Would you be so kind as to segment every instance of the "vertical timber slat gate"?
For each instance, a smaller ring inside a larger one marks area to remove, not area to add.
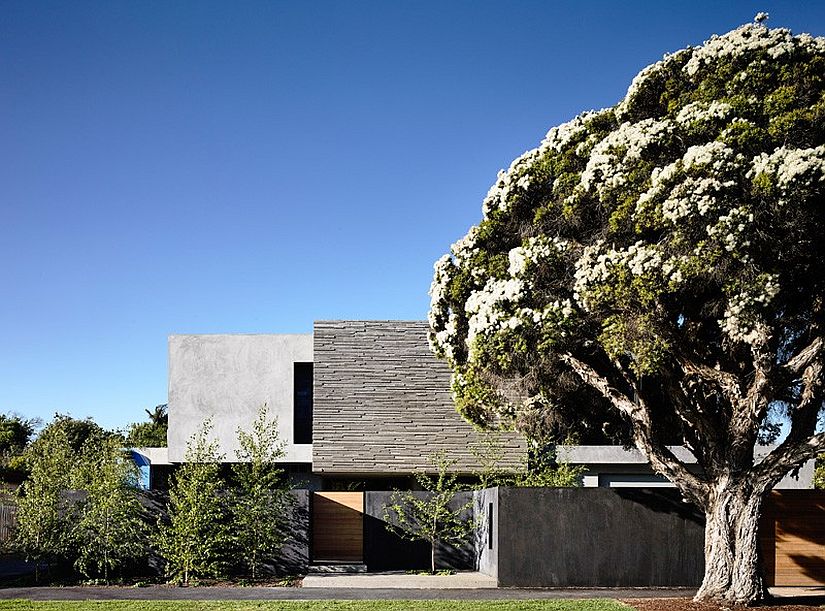
[[[760,539],[768,586],[812,586],[825,584],[825,490],[783,490],[772,492],[764,504],[760,528]]]
[[[312,497],[312,557],[314,562],[344,562],[359,563],[363,562],[363,528],[364,492],[315,492]]]

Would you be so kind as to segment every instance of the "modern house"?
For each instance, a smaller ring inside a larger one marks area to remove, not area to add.
[[[482,435],[456,413],[450,393],[450,370],[429,351],[425,321],[318,321],[310,335],[174,335],[169,338],[168,448],[147,448],[134,451],[146,486],[161,488],[175,464],[185,461],[187,442],[207,419],[212,423],[211,433],[227,463],[236,460],[237,429],[248,429],[264,404],[277,421],[284,445],[283,467],[292,479],[297,509],[291,521],[294,535],[284,551],[281,570],[296,573],[331,564],[374,570],[415,568],[429,565],[429,547],[400,540],[386,530],[384,507],[396,488],[415,488],[414,471],[433,468],[427,457],[441,450],[453,460],[457,473],[470,476],[481,468],[472,451]],[[563,449],[562,459],[586,468],[580,489],[498,488],[458,493],[464,503],[470,500],[480,527],[474,540],[459,548],[438,547],[440,563],[460,569],[477,569],[494,577],[500,586],[658,586],[695,585],[702,575],[703,515],[681,499],[670,483],[654,473],[641,453],[618,446],[574,446]],[[810,542],[820,537],[789,530],[802,510],[778,509],[815,490],[784,490],[772,496],[763,527],[763,554],[771,563],[770,582],[784,585],[817,583],[825,569],[807,572],[794,563],[786,575],[784,566],[799,554],[796,539]],[[503,466],[516,469],[525,463],[526,443],[513,433],[504,436]],[[776,488],[811,488],[813,464],[809,463],[797,475],[786,477]],[[687,463],[696,462],[685,448],[672,448]],[[804,512],[811,503],[803,498]]]
[[[281,461],[297,486],[317,490],[386,490],[413,485],[411,474],[419,469],[433,469],[428,457],[441,450],[455,461],[454,470],[469,475],[481,468],[471,449],[479,446],[480,434],[455,411],[450,392],[450,372],[446,364],[436,359],[428,349],[426,321],[317,321],[312,334],[172,335],[169,339],[168,449],[147,449],[137,452],[146,478],[151,473],[156,487],[170,466],[183,461],[188,440],[208,418],[213,426],[212,432],[227,462],[235,461],[238,428],[247,429],[264,403],[271,416],[277,416],[285,453]],[[652,471],[641,453],[618,446],[576,446],[563,451],[565,461],[585,466],[584,487],[668,487],[673,485]],[[525,442],[513,433],[504,435],[504,467],[516,468],[525,462]],[[786,477],[776,488],[811,488],[813,462],[793,477]],[[689,463],[693,457],[683,448],[675,449]]]

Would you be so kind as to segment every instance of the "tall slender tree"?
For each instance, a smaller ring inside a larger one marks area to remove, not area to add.
[[[120,440],[114,437],[102,438],[91,438],[84,444],[75,477],[75,488],[85,491],[85,496],[79,503],[72,526],[77,553],[76,568],[87,577],[102,577],[108,584],[112,572],[132,560],[145,556],[148,539],[143,509],[137,494],[137,472],[135,464],[125,453]]]
[[[475,529],[476,524],[472,514],[473,500],[462,503],[455,496],[464,489],[453,469],[455,462],[442,452],[437,452],[428,457],[435,471],[417,470],[414,476],[422,492],[407,490],[398,490],[393,493],[389,502],[383,506],[384,520],[387,529],[405,539],[413,541],[426,541],[430,546],[431,573],[435,574],[437,567],[436,552],[440,544],[451,545],[460,545],[469,539]]]
[[[167,563],[166,573],[169,580],[188,585],[192,579],[219,576],[227,563],[225,556],[230,539],[227,516],[225,486],[220,474],[220,465],[223,460],[215,441],[210,439],[212,424],[207,419],[189,441],[183,462],[175,473],[169,492],[168,523],[161,523],[157,543],[159,551]]]
[[[231,507],[234,543],[238,554],[253,580],[259,578],[263,567],[274,562],[286,539],[291,507],[288,480],[276,461],[284,455],[284,445],[279,436],[277,418],[268,418],[267,405],[263,405],[249,431],[238,428],[239,449],[235,452],[239,462],[233,465],[234,483]]]
[[[72,472],[76,458],[64,429],[57,427],[46,431],[27,447],[23,456],[28,476],[18,489],[17,498],[16,522],[11,541],[12,548],[23,554],[25,558],[35,563],[35,578],[39,581],[41,564],[52,565],[67,558],[74,544],[71,514],[73,502],[67,494],[72,481]]]

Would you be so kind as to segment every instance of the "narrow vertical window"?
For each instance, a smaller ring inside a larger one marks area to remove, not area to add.
[[[294,421],[294,444],[312,444],[313,386],[313,362],[295,362],[294,367]]]
[[[494,533],[493,528],[494,528],[493,519],[493,514],[494,510],[492,501],[488,505],[488,549],[493,550]]]

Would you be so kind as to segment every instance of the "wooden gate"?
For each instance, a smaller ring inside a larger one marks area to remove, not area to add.
[[[825,490],[783,490],[772,492],[765,502],[760,527],[760,533],[767,584],[773,586],[812,586],[825,584]]]
[[[364,497],[363,492],[315,492],[312,499],[313,562],[346,562],[359,563],[363,561],[363,519]]]

